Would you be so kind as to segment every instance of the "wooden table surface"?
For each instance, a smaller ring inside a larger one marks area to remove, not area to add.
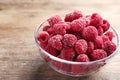
[[[35,43],[33,34],[36,27],[44,20],[52,15],[57,14],[62,15],[60,16],[64,17],[65,13],[71,12],[75,9],[81,10],[84,14],[90,14],[94,12],[98,12],[99,13],[106,19],[108,19],[111,24],[118,33],[120,30],[119,26],[120,24],[120,0],[80,0],[82,1],[74,0],[0,0],[0,80],[120,80],[120,55],[118,50],[118,52],[109,62],[106,66],[101,69],[98,73],[86,77],[76,78],[67,76],[56,72],[46,65],[42,60],[39,54],[37,47]]]

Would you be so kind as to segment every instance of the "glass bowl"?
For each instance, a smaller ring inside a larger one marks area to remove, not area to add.
[[[45,62],[53,69],[58,72],[64,74],[71,76],[78,77],[82,76],[86,76],[96,72],[108,62],[108,59],[112,58],[117,52],[119,47],[119,37],[116,31],[111,27],[110,27],[109,31],[112,31],[114,33],[115,37],[113,40],[113,41],[117,46],[116,50],[110,55],[102,59],[94,61],[88,62],[76,62],[64,60],[56,57],[50,54],[43,49],[42,48],[39,44],[40,44],[38,40],[37,41],[37,37],[40,31],[41,32],[43,30],[43,26],[47,25],[48,23],[49,22],[45,21],[40,24],[40,25],[35,31],[34,35],[35,41],[40,52],[40,54]]]

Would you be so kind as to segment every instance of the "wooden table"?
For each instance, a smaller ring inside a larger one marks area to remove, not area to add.
[[[108,64],[97,73],[86,77],[78,78],[71,77],[60,74],[56,72],[49,67],[44,63],[43,62],[39,54],[37,47],[35,43],[33,34],[35,29],[40,23],[41,22],[50,16],[56,14],[60,14],[63,18],[65,14],[66,13],[70,12],[75,9],[81,10],[84,14],[90,14],[94,12],[97,12],[101,14],[104,18],[109,20],[112,26],[119,32],[120,30],[119,26],[120,24],[120,0],[80,0],[82,1],[74,0],[25,0],[0,0],[0,80],[120,80],[120,56],[119,52],[110,60]]]

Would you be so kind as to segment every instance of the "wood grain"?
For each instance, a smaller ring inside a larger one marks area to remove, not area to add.
[[[111,24],[115,29],[115,30],[119,32],[120,30],[119,26],[120,24],[120,0],[99,0],[101,1],[89,0],[85,1],[81,0],[82,1],[66,0],[38,0],[0,0],[0,80],[120,80],[120,56],[119,52],[110,60],[106,66],[101,69],[98,73],[86,77],[78,78],[71,77],[64,75],[60,74],[51,69],[48,65],[43,62],[40,56],[36,44],[35,46],[34,38],[33,34],[36,27],[44,20],[50,16],[56,14],[60,14],[63,18],[66,12],[67,13],[75,9],[81,10],[85,14],[90,14],[94,12],[98,12],[99,13],[105,18],[109,20]]]

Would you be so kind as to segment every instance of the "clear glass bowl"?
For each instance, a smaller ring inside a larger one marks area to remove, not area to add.
[[[40,44],[38,40],[37,41],[37,37],[40,31],[41,32],[43,30],[43,26],[47,25],[48,23],[49,22],[45,21],[44,22],[40,24],[40,26],[36,29],[34,34],[35,40],[36,43],[40,52],[40,54],[46,63],[52,68],[56,71],[60,73],[65,74],[71,76],[78,77],[82,76],[86,76],[88,75],[96,72],[108,62],[108,59],[112,58],[117,52],[119,47],[119,38],[117,33],[111,26],[109,30],[109,31],[113,31],[113,32],[115,36],[115,39],[114,37],[113,42],[117,45],[117,49],[110,55],[109,56],[99,60],[88,62],[74,62],[61,59],[54,56],[50,54],[43,49],[42,48],[39,44]]]

